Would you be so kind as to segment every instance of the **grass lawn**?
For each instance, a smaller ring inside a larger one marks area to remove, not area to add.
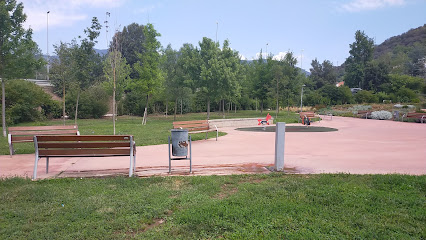
[[[149,115],[146,126],[141,124],[142,117],[127,116],[119,117],[116,123],[116,133],[119,135],[134,135],[136,144],[139,146],[163,144],[167,143],[167,138],[170,134],[170,129],[172,128],[173,116],[167,116]],[[78,121],[78,125],[81,135],[92,135],[113,134],[113,126],[112,119],[82,119]],[[260,111],[237,111],[237,113],[231,112],[226,114],[226,118],[232,118],[265,117],[267,112],[260,114]],[[34,153],[34,147],[33,143],[19,143],[13,145],[17,154],[30,153]],[[178,115],[177,121],[198,120],[206,119],[206,113],[189,113],[191,114]],[[290,123],[297,122],[298,115],[293,113],[281,112],[278,118],[278,121]],[[17,126],[62,125],[64,121],[58,120],[53,120],[49,121],[20,124]],[[0,138],[0,155],[5,155],[9,154],[9,150],[7,138]],[[198,134],[191,134],[193,140],[205,139],[205,132]],[[222,113],[211,113],[211,119],[217,119],[222,118]],[[74,125],[74,120],[67,120],[66,125]],[[215,137],[216,132],[209,132],[209,138]],[[220,131],[219,136],[226,135]]]
[[[426,239],[426,176],[388,175],[332,175],[328,174],[312,175],[290,175],[275,173],[266,175],[200,176],[184,177],[116,178],[77,178],[45,180],[33,182],[28,179],[15,178],[0,180],[0,239],[183,239],[211,239],[216,238],[239,239]]]

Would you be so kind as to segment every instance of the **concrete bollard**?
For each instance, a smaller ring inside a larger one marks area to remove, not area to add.
[[[277,171],[282,171],[284,168],[284,162],[285,132],[285,122],[278,122],[276,125],[275,147],[275,161],[274,170]]]

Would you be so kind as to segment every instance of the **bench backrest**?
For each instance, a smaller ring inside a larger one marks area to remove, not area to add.
[[[180,128],[185,129],[186,129],[189,131],[194,131],[209,130],[209,125],[208,120],[195,120],[193,121],[185,121],[173,122],[173,128],[176,129]]]
[[[367,114],[372,112],[370,111],[362,110],[364,111],[359,111],[356,113],[361,114]]]
[[[62,156],[77,157],[84,157],[123,156],[129,156],[136,154],[135,147],[133,140],[133,136],[129,135],[66,135],[50,136],[44,135],[42,136],[34,136],[34,140],[36,149],[36,153],[40,157],[58,157]]]
[[[63,126],[62,124],[57,126],[39,126],[17,127],[8,127],[9,132],[9,136],[11,143],[28,142],[32,142],[35,135],[70,135],[72,134],[79,135],[78,128],[77,126],[69,125]]]
[[[426,116],[426,113],[422,113],[410,112],[412,113],[407,113],[406,117],[408,117],[421,118],[422,116]]]
[[[299,115],[301,117],[306,117],[304,116],[309,117],[311,117],[309,118],[315,117],[315,113],[313,112],[300,112]]]

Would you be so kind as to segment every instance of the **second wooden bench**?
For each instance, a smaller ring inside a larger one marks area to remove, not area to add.
[[[79,131],[77,126],[71,125],[57,125],[55,126],[35,126],[13,127],[9,127],[8,140],[10,153],[11,157],[14,153],[13,143],[33,142],[34,136],[37,135],[80,135]]]
[[[202,133],[206,132],[206,136],[205,139],[207,139],[207,135],[209,131],[210,132],[216,131],[216,140],[217,142],[218,134],[218,130],[215,124],[214,127],[216,128],[210,128],[208,120],[195,120],[193,121],[183,121],[173,122],[173,128],[176,129],[187,129],[189,134],[194,133]]]

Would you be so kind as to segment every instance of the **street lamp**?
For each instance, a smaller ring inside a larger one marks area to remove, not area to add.
[[[50,11],[47,11],[47,63],[48,61],[47,66],[47,81],[49,81],[49,66],[50,62],[49,49],[48,34],[48,18]]]
[[[303,87],[307,86],[304,84],[302,85],[301,94],[301,99],[300,112],[302,112],[303,102]]]

